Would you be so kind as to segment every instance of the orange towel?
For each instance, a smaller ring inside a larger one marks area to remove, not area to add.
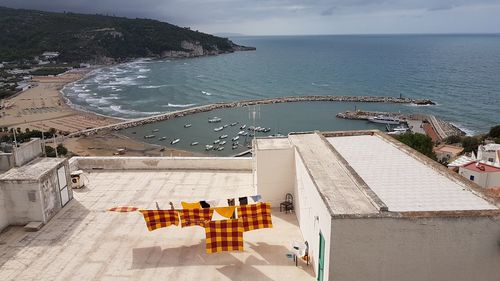
[[[218,207],[214,208],[215,211],[222,216],[229,219],[232,217],[236,208],[236,206],[229,206],[227,207]]]
[[[196,209],[200,209],[202,208],[200,202],[196,202],[192,203],[182,201],[181,204],[183,209],[189,209],[187,210]]]

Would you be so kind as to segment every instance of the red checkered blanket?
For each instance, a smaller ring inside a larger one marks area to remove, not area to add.
[[[205,227],[205,224],[211,220],[213,212],[213,208],[205,208],[203,209],[185,209],[179,210],[181,221],[182,227],[186,227],[198,225],[199,226]]]
[[[243,251],[243,226],[241,221],[237,219],[230,220],[225,220],[213,221],[207,222],[205,227],[206,235],[206,253],[214,253],[226,251]]]
[[[244,231],[248,231],[257,229],[268,228],[272,228],[272,224],[271,211],[270,203],[256,203],[258,204],[246,205],[237,207],[237,211],[238,219],[241,220]]]
[[[164,227],[167,227],[171,225],[179,225],[179,219],[178,212],[174,210],[140,210],[144,217],[147,226],[149,231]]]
[[[135,207],[123,206],[118,206],[120,207],[115,207],[108,209],[108,211],[119,212],[134,212],[138,210],[139,209]]]

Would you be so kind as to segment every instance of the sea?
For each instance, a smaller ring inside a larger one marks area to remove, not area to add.
[[[430,113],[455,125],[469,134],[487,132],[490,127],[500,123],[500,35],[334,35],[330,36],[258,36],[229,38],[238,44],[257,47],[256,51],[238,52],[216,56],[184,59],[141,59],[126,63],[98,69],[84,79],[64,87],[63,94],[74,107],[105,115],[129,119],[148,116],[210,103],[287,96],[317,95],[383,96],[427,98],[437,102],[436,106],[421,106],[386,104],[311,102],[265,105],[255,108],[240,108],[219,110],[125,130],[126,135],[143,140],[144,134],[159,128],[158,137],[165,136],[166,140],[162,142],[158,138],[145,140],[153,143],[169,145],[170,141],[177,138],[182,140],[175,145],[183,149],[204,151],[204,145],[216,139],[223,131],[214,133],[213,128],[219,124],[208,124],[207,119],[216,116],[223,118],[221,125],[239,122],[228,135],[234,137],[242,123],[271,128],[271,132],[285,134],[292,131],[339,130],[382,128],[364,121],[341,120],[335,117],[338,112],[356,109],[394,111],[409,113]],[[244,149],[231,150],[230,145],[222,153],[227,155]],[[195,141],[201,143],[194,148],[190,144]],[[189,129],[182,126],[188,123],[193,124]]]

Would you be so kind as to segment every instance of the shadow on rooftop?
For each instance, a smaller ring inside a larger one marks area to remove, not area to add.
[[[26,232],[22,227],[16,226],[8,227],[6,231],[0,233],[0,242],[5,242],[0,244],[0,268],[9,260],[15,258],[18,252],[27,248],[43,248],[49,249],[55,246],[64,244],[72,235],[84,218],[89,214],[89,210],[76,200],[71,200],[62,210],[37,232]]]

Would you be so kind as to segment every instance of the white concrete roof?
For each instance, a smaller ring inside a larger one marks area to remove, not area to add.
[[[142,208],[155,208],[155,202],[168,209],[168,202],[189,201],[200,199],[221,199],[254,194],[251,172],[225,171],[109,171],[85,173],[84,178],[89,180],[85,188],[74,191],[74,199],[67,205],[46,225],[39,232],[26,232],[20,227],[10,227],[0,235],[0,280],[176,280],[180,281],[201,280],[302,280],[311,281],[315,280],[312,266],[299,261],[299,266],[286,257],[292,241],[303,241],[295,214],[280,213],[277,209],[272,210],[273,228],[244,232],[244,251],[209,254],[205,252],[205,230],[200,227],[179,228],[174,226],[149,232],[140,213],[121,213],[105,212],[108,208],[118,206],[134,206]]]
[[[55,168],[56,166],[65,161],[65,158],[38,158],[20,167],[16,167],[9,170],[0,175],[0,180],[6,180],[4,181],[13,180],[37,180],[50,170]]]
[[[449,162],[448,167],[460,167],[473,161],[475,160],[471,157],[464,155],[463,155],[461,156],[450,163]]]
[[[464,184],[443,174],[402,150],[382,137],[375,135],[368,135],[337,137],[331,137],[327,139],[334,147],[347,161],[356,172],[388,207],[389,211],[401,212],[408,211],[447,211],[470,210],[489,210],[498,208],[476,195]]]
[[[372,214],[380,212],[372,203],[368,196],[364,193],[362,187],[355,181],[350,173],[341,162],[339,158],[330,150],[329,144],[322,139],[316,134],[300,134],[289,136],[290,140],[296,147],[317,188],[322,195],[326,203],[333,214]]]
[[[256,139],[256,144],[257,148],[262,150],[262,149],[266,150],[267,149],[286,149],[292,147],[288,138],[266,138],[264,139]]]

